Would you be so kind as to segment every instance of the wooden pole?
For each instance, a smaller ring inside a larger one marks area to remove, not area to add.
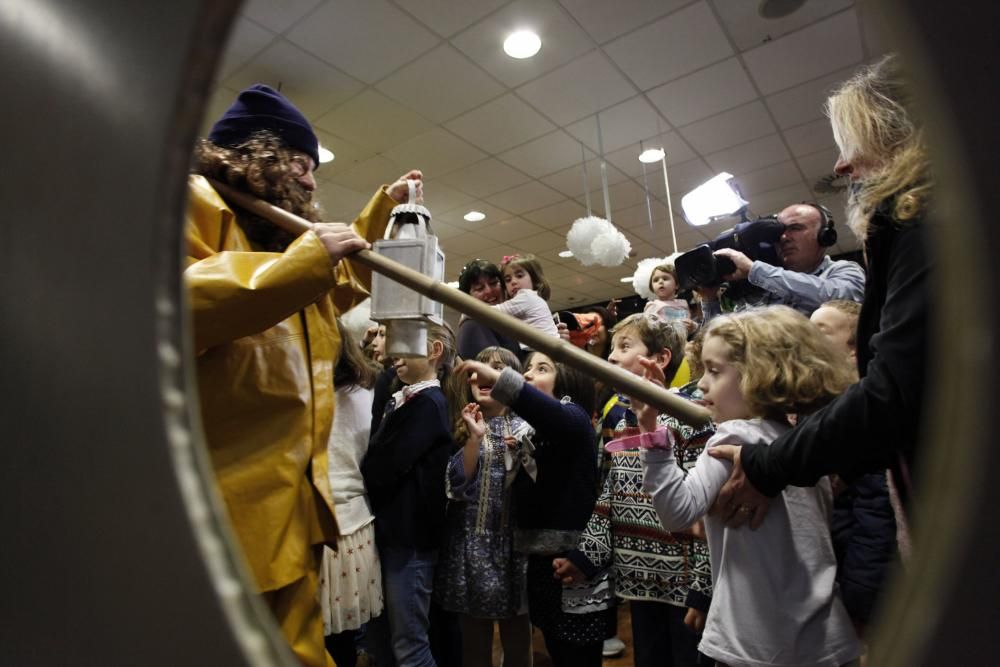
[[[547,335],[515,318],[497,311],[486,304],[452,287],[369,250],[361,250],[351,255],[351,260],[364,265],[419,293],[451,307],[477,321],[532,348],[604,382],[625,394],[648,403],[686,423],[699,426],[708,422],[711,417],[705,408],[670,392],[577,347],[560,338]],[[209,178],[210,184],[227,200],[252,213],[269,220],[289,232],[299,234],[312,228],[313,223],[237,189]]]

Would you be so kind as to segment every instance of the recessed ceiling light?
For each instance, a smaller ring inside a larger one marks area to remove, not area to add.
[[[538,35],[532,31],[528,30],[519,30],[508,36],[504,42],[503,47],[505,52],[513,58],[520,59],[525,59],[534,56],[540,49],[541,41]]]
[[[569,258],[574,256],[572,251],[568,250],[565,250],[558,253],[558,256],[562,258]]]
[[[632,275],[620,278],[620,282],[623,283],[632,283],[633,281],[633,277]]]
[[[325,163],[333,161],[335,157],[334,153],[324,147],[320,146],[318,150],[320,164]]]
[[[639,161],[643,163],[654,163],[662,160],[665,154],[662,148],[651,148],[643,151],[639,156]]]
[[[466,221],[473,222],[477,222],[481,221],[485,219],[486,215],[482,212],[473,210],[474,211],[470,211],[463,216]]]

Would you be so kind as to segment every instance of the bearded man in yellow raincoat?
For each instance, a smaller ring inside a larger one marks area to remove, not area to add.
[[[379,190],[351,226],[339,223],[319,223],[320,213],[311,198],[317,185],[312,171],[318,166],[318,141],[307,119],[279,92],[258,83],[244,91],[196,148],[187,221],[188,254],[185,275],[193,316],[202,420],[218,482],[233,525],[260,590],[292,648],[304,665],[323,667],[334,664],[324,649],[322,617],[318,594],[318,545],[336,543],[337,529],[327,471],[327,445],[334,413],[333,371],[341,345],[335,318],[369,295],[371,272],[344,257],[382,236],[392,208],[407,198],[406,178],[421,180],[421,172],[410,172],[392,185]],[[318,224],[297,238],[242,210],[228,206],[206,180],[206,176],[246,191]]]

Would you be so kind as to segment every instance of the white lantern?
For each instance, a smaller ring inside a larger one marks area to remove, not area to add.
[[[378,273],[373,273],[371,318],[386,325],[386,355],[390,357],[422,357],[427,355],[427,323],[443,324],[443,305]],[[392,211],[383,240],[376,241],[373,249],[386,257],[439,281],[444,277],[445,257],[430,226],[431,214],[425,207],[415,202],[415,181],[410,180],[408,202],[397,206]]]

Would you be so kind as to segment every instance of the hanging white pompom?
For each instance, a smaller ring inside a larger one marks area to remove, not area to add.
[[[631,249],[631,245],[625,236],[611,223],[603,218],[589,216],[575,221],[567,235],[567,247],[583,265],[590,266],[597,264],[608,267],[621,266]]]
[[[652,274],[656,267],[668,262],[663,258],[646,258],[638,262],[637,267],[633,275],[632,283],[634,291],[643,298],[648,300],[655,298],[649,286]]]

